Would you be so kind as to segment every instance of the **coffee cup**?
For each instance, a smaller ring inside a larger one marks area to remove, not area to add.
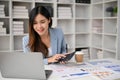
[[[83,62],[83,57],[84,53],[81,51],[77,51],[75,54],[75,59],[77,63],[79,63]]]

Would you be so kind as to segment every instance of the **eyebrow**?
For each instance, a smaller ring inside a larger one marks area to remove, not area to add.
[[[43,20],[39,20],[41,21],[45,21],[47,19],[41,19]],[[35,19],[34,22],[37,22]]]

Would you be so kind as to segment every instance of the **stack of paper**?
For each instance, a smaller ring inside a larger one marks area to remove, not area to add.
[[[6,28],[3,27],[4,23],[5,22],[0,22],[0,34],[6,34]]]
[[[13,34],[23,34],[24,33],[24,29],[23,28],[24,22],[22,21],[13,21]]]
[[[71,7],[58,7],[58,18],[72,18],[72,11]]]
[[[102,27],[100,26],[94,26],[93,29],[92,29],[94,33],[101,33],[102,31]]]
[[[58,2],[65,3],[70,3],[74,1],[72,0],[58,0]]]
[[[54,1],[52,0],[40,0],[43,1]]]
[[[24,18],[28,18],[28,9],[26,9],[26,6],[14,6],[13,9],[13,17]]]
[[[1,5],[0,3],[0,17],[5,17],[5,12],[4,11],[5,5]]]

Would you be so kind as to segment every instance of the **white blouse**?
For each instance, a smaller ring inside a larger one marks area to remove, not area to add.
[[[51,56],[53,56],[51,47],[49,47],[48,50],[48,54],[49,58]]]

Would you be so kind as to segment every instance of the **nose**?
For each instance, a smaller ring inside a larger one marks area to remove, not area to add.
[[[40,28],[41,27],[41,23],[39,23],[36,25]]]

